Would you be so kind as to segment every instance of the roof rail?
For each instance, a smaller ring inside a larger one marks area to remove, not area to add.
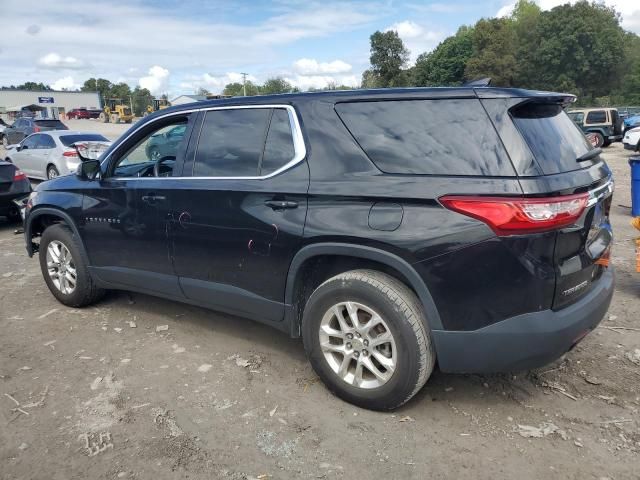
[[[466,87],[487,87],[489,86],[491,82],[491,78],[489,77],[483,77],[485,78],[480,78],[472,80],[466,82],[461,86]]]

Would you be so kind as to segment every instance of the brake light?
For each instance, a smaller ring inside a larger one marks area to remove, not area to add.
[[[561,228],[572,224],[581,216],[587,204],[588,194],[583,194],[545,198],[450,196],[441,197],[440,201],[444,207],[457,212],[477,219],[489,225],[498,236],[505,236],[532,233],[537,233]]]
[[[40,132],[41,131],[40,127],[36,126],[34,128],[34,133]]]
[[[15,182],[16,181],[27,180],[27,177],[25,173],[18,169],[16,169],[14,173],[13,181]]]
[[[63,152],[63,156],[66,157],[72,157],[76,158],[78,157],[78,153],[74,150],[67,150]]]

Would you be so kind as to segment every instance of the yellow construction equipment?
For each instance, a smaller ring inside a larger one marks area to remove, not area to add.
[[[153,99],[152,101],[152,105],[148,105],[145,114],[145,116],[152,113],[169,107],[170,105],[167,99],[162,98],[160,99]]]
[[[99,118],[103,123],[131,123],[133,119],[133,115],[131,109],[128,105],[123,104],[122,99],[117,99],[108,99]]]

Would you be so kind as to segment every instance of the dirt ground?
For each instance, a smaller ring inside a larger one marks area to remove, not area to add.
[[[562,360],[537,371],[491,376],[433,374],[425,388],[409,403],[394,413],[377,413],[356,408],[330,395],[307,364],[301,342],[250,321],[143,295],[113,292],[93,308],[73,309],[62,306],[48,293],[36,259],[27,258],[22,235],[14,235],[16,225],[0,222],[0,479],[13,479],[288,479],[292,478],[485,479],[507,478],[640,479],[640,302],[640,274],[635,273],[634,240],[640,234],[630,226],[629,155],[618,142],[604,153],[618,182],[611,215],[616,235],[613,262],[617,269],[617,287],[611,308],[602,325]],[[74,121],[71,128],[99,130],[97,122]]]

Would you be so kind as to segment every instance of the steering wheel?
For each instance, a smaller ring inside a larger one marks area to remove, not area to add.
[[[153,167],[153,175],[154,177],[158,177],[162,176],[160,171],[162,163],[166,161],[171,160],[175,161],[176,160],[176,156],[165,156],[160,158],[155,162],[155,163]]]

